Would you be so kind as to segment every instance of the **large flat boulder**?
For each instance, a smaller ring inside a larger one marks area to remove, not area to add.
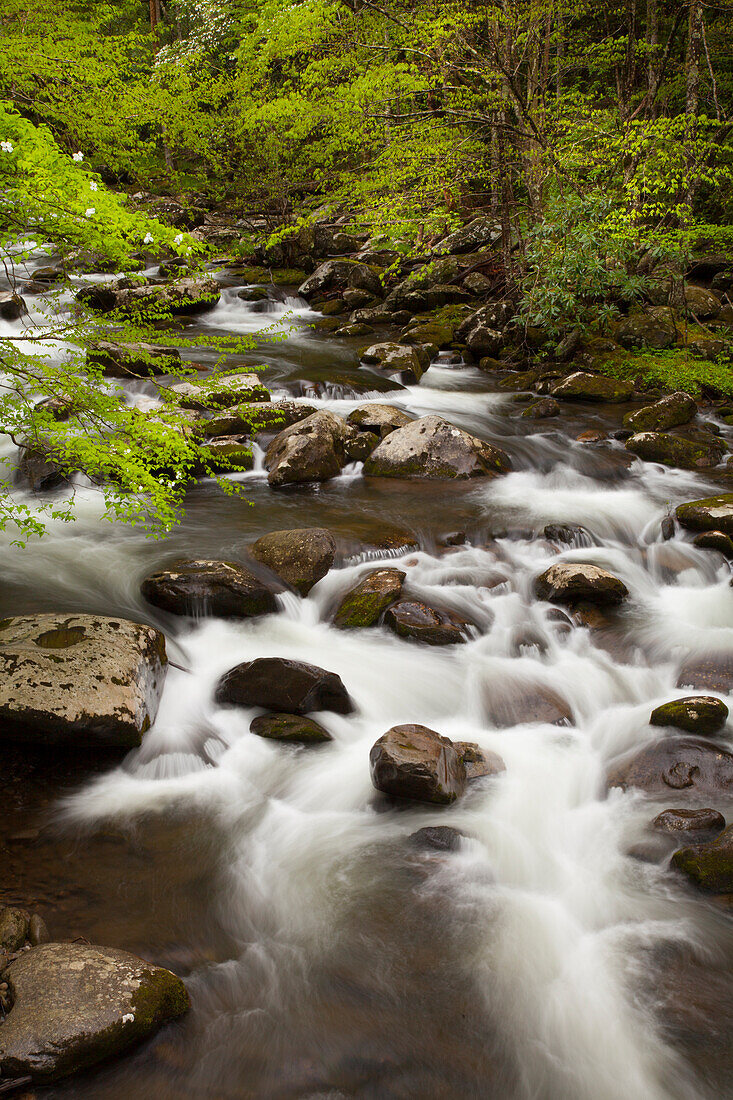
[[[659,463],[674,468],[693,470],[711,468],[718,465],[726,452],[726,445],[719,437],[706,433],[699,433],[696,439],[665,432],[646,431],[637,433],[627,440],[625,445],[627,450],[646,461]]]
[[[267,739],[283,741],[290,743],[312,744],[329,742],[333,739],[326,729],[318,723],[305,716],[286,713],[268,713],[255,718],[250,725],[250,732]]]
[[[691,396],[684,392],[679,391],[668,395],[652,404],[625,415],[623,421],[624,427],[636,432],[655,431],[665,431],[677,426],[685,425],[693,419],[697,412],[697,405]]]
[[[371,365],[376,365],[381,369],[391,372],[409,375],[413,380],[418,383],[423,373],[423,368],[418,355],[414,347],[394,342],[385,342],[371,346],[362,353],[362,361]]]
[[[241,663],[228,671],[220,680],[214,697],[219,705],[261,707],[272,711],[300,715],[313,711],[328,710],[341,714],[350,714],[354,709],[353,703],[339,675],[311,664],[277,657],[269,657]]]
[[[630,401],[633,393],[633,383],[626,381],[620,381],[608,378],[604,376],[582,372],[574,372],[552,387],[550,392],[555,399],[586,401],[602,403],[618,403]]]
[[[328,260],[317,268],[298,288],[298,294],[309,301],[325,292],[342,291],[348,288],[364,290],[371,294],[381,298],[384,292],[380,278],[368,265],[350,260]]]
[[[413,418],[402,410],[386,404],[378,403],[369,403],[358,407],[347,416],[347,423],[362,431],[375,434],[383,439],[394,431],[412,422]]]
[[[289,586],[306,595],[315,584],[327,574],[334,562],[336,547],[335,541],[329,530],[322,528],[306,528],[271,532],[259,539],[248,548],[253,558],[265,565]]]
[[[729,535],[733,535],[733,493],[724,493],[712,497],[704,498],[679,505],[676,510],[676,516],[681,525],[687,529],[699,532],[706,531],[720,531]]]
[[[412,480],[461,480],[479,477],[491,477],[508,472],[512,464],[504,452],[458,428],[440,416],[430,415],[418,419],[388,435],[371,454],[364,465],[364,474],[370,476],[389,477]]]
[[[272,590],[249,570],[234,562],[201,559],[179,561],[146,577],[141,584],[141,593],[148,602],[173,614],[201,616],[206,615],[230,619],[243,619],[277,611],[277,602]]]
[[[281,431],[271,443],[266,452],[265,463],[268,470],[268,483],[275,488],[296,483],[321,482],[338,476],[347,459],[345,444],[349,433],[344,420],[329,411],[320,411]]]
[[[552,602],[569,604],[584,601],[600,605],[615,605],[621,603],[629,593],[622,581],[609,572],[591,564],[570,562],[554,564],[535,579],[535,591],[538,598]]]
[[[608,787],[637,788],[657,798],[669,797],[670,791],[675,791],[677,797],[694,798],[722,795],[729,797],[733,791],[733,754],[708,742],[689,737],[667,737],[627,754],[611,768],[608,778]]]
[[[146,315],[182,315],[196,314],[211,309],[219,302],[221,295],[219,284],[212,278],[195,276],[182,279],[162,285],[150,285],[117,291],[116,309],[131,316]]]
[[[0,621],[0,737],[47,745],[87,746],[129,748],[140,745],[143,734],[155,719],[167,665],[165,640],[159,630],[120,618],[85,615],[42,614],[16,617]]]
[[[31,1077],[35,1083],[51,1082],[94,1065],[121,1052],[158,1030],[163,1024],[187,1012],[190,1001],[183,982],[176,975],[124,951],[78,943],[47,943],[21,954],[0,975],[8,984],[13,1008],[0,1026],[0,1071],[7,1078]]]

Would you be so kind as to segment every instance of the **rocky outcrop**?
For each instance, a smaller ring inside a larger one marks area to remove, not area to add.
[[[718,530],[729,535],[733,536],[733,493],[725,493],[713,497],[705,498],[679,505],[676,510],[676,518],[682,526],[693,531],[703,531]]]
[[[275,488],[290,484],[326,481],[338,475],[346,461],[345,442],[348,434],[346,423],[330,411],[320,411],[281,431],[266,450],[265,463],[268,470],[268,483]]]
[[[214,560],[182,560],[145,578],[141,585],[141,593],[148,602],[164,610],[177,615],[202,616],[208,615],[229,619],[241,619],[259,616],[277,610],[277,602],[272,591],[253,573],[237,563]]]
[[[687,424],[694,418],[697,412],[697,406],[692,397],[681,391],[667,395],[658,401],[633,412],[625,415],[623,421],[624,427],[631,429],[634,433],[650,431],[655,432],[665,431],[675,427]]]
[[[322,528],[306,528],[272,532],[262,537],[249,547],[250,555],[270,569],[285,583],[304,595],[330,570],[335,558],[336,544],[330,532]]]
[[[442,240],[437,247],[438,250],[454,254],[470,253],[493,245],[501,240],[501,225],[494,219],[488,216],[480,216],[457,229],[447,237]]]
[[[726,695],[733,693],[733,651],[713,651],[688,657],[679,670],[676,684],[676,688],[719,692]]]
[[[106,376],[123,378],[128,377],[143,377],[170,372],[182,368],[180,352],[175,348],[145,343],[127,344],[118,344],[107,341],[99,341],[87,352],[87,362],[91,368],[97,368]]]
[[[617,327],[615,335],[618,342],[627,348],[652,348],[660,350],[674,346],[678,338],[673,314],[668,307],[656,307],[645,313],[637,312],[630,313]]]
[[[721,832],[725,828],[726,822],[722,814],[712,808],[696,809],[675,808],[666,810],[657,815],[651,823],[653,829],[659,832],[677,835],[684,834],[692,836],[696,842],[712,838]]]
[[[689,737],[667,737],[628,754],[615,764],[608,775],[608,787],[637,788],[657,798],[668,797],[671,789],[681,795],[694,798],[733,794],[733,755],[709,742]]]
[[[368,476],[390,477],[406,479],[446,480],[496,476],[511,470],[510,460],[504,452],[458,428],[439,416],[432,415],[420,418],[388,435],[372,453],[364,465],[364,474]]]
[[[350,629],[371,627],[377,625],[385,612],[400,596],[406,575],[403,571],[392,568],[382,568],[370,572],[342,598],[334,616],[334,625],[342,629]]]
[[[282,713],[269,713],[255,718],[250,725],[250,732],[267,739],[296,743],[309,744],[324,743],[332,740],[331,735],[320,724],[305,716]]]
[[[384,370],[394,374],[407,375],[413,382],[419,382],[424,371],[419,356],[413,346],[387,342],[379,344],[372,345],[363,352],[361,357],[363,362],[370,365],[375,365]]]
[[[219,302],[221,295],[219,284],[212,278],[195,276],[184,278],[167,284],[143,286],[117,292],[116,309],[129,316],[150,315],[187,315],[200,313],[211,309]]]
[[[347,418],[347,423],[362,431],[376,434],[382,439],[396,430],[412,422],[413,418],[400,409],[386,404],[376,403],[370,403],[361,406],[351,412]]]
[[[659,463],[675,468],[694,470],[710,468],[719,464],[726,451],[725,445],[718,437],[701,433],[694,439],[668,433],[642,432],[632,436],[625,444],[627,450],[646,461]]]
[[[31,743],[74,747],[129,748],[140,745],[142,736],[155,719],[167,664],[164,636],[153,628],[118,618],[84,615],[42,614],[16,617],[0,621],[0,737]]]
[[[503,342],[503,330],[513,313],[513,308],[509,302],[490,303],[474,313],[461,323],[455,333],[456,342],[465,343],[467,349],[476,360],[486,356],[497,356]]]
[[[270,394],[266,387],[262,384],[257,375],[252,373],[219,376],[202,383],[185,382],[172,386],[170,390],[176,401],[182,408],[200,411],[214,411],[220,409],[228,409],[246,402],[250,403],[269,402]]]
[[[0,1028],[0,1070],[5,1078],[31,1077],[34,1082],[47,1083],[83,1070],[119,1053],[158,1030],[165,1023],[187,1012],[190,1003],[184,984],[176,975],[126,952],[79,943],[48,943],[21,954],[0,975],[8,983],[13,1007]]]
[[[352,700],[338,675],[310,664],[277,657],[268,657],[242,663],[229,670],[220,680],[217,686],[215,697],[217,704],[226,706],[261,707],[273,711],[301,715],[314,711],[327,710],[342,714],[350,714],[355,709]]]
[[[377,297],[381,298],[384,292],[379,276],[367,265],[350,260],[328,260],[317,268],[298,288],[298,294],[309,301],[328,291],[342,291],[347,288],[364,290]]]
[[[602,403],[621,403],[631,400],[633,393],[633,383],[626,381],[619,381],[600,375],[591,374],[583,372],[574,372],[550,388],[550,395],[557,399],[595,402]]]
[[[438,646],[462,643],[466,641],[472,624],[457,614],[433,608],[417,600],[400,600],[389,607],[384,616],[385,624],[400,637],[422,642],[429,645]]]
[[[571,562],[554,564],[535,580],[535,591],[538,598],[555,603],[571,604],[584,601],[599,605],[616,605],[622,602],[628,594],[628,590],[622,581],[607,571],[596,566],[582,563]]]
[[[712,894],[733,894],[733,826],[729,826],[709,843],[681,849],[672,855],[672,866],[684,874],[699,889]]]
[[[650,725],[669,726],[700,735],[710,735],[719,732],[724,726],[728,718],[728,708],[719,698],[703,696],[693,696],[673,700],[654,709],[650,718]]]

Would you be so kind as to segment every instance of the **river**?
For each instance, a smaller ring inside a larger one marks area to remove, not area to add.
[[[264,315],[236,296],[237,273],[223,269],[220,305],[187,324],[187,331],[253,333],[286,315],[294,333],[235,361],[266,364],[263,379],[273,392],[344,414],[370,399],[387,401],[413,414],[437,413],[509,452],[515,471],[496,480],[422,484],[362,478],[359,464],[323,485],[280,492],[269,489],[261,462],[245,476],[246,500],[229,498],[210,480],[190,490],[185,520],[163,544],[101,519],[100,493],[78,486],[76,523],[51,522],[46,536],[20,550],[2,535],[0,614],[57,610],[119,615],[156,625],[167,634],[172,661],[157,719],[141,747],[116,766],[93,760],[45,762],[8,748],[1,832],[5,897],[41,911],[54,935],[129,949],[184,976],[193,1001],[190,1015],[117,1062],[33,1094],[55,1100],[289,1100],[495,1098],[499,1100],[674,1100],[733,1095],[730,1026],[733,1021],[733,935],[725,909],[695,895],[667,869],[672,844],[654,837],[647,825],[664,804],[604,787],[609,760],[655,737],[647,722],[652,707],[672,697],[681,653],[733,648],[733,589],[723,556],[693,547],[683,533],[663,542],[659,525],[671,506],[720,491],[716,480],[632,460],[620,443],[583,444],[579,432],[618,429],[624,407],[569,406],[553,425],[519,418],[521,406],[491,377],[444,354],[418,384],[380,394],[377,379],[358,366],[359,340],[338,340],[307,327],[319,318],[294,296]],[[337,565],[306,597],[284,595],[277,614],[253,621],[185,620],[156,612],[139,594],[141,577],[178,556],[240,559],[248,543],[271,529],[328,526],[340,546]],[[219,675],[240,661],[269,654],[306,660],[338,673],[358,706],[353,716],[323,716],[334,741],[318,748],[282,746],[248,733],[252,713],[215,708],[211,694]],[[413,721],[502,754],[505,774],[477,783],[450,809],[390,806],[370,785],[368,749],[389,726]],[[380,628],[345,633],[328,624],[336,601],[366,571],[383,561],[405,570],[410,593],[462,613],[481,628],[466,645],[439,648],[411,644]],[[541,533],[547,523],[581,524],[583,531],[561,555],[605,567],[626,583],[632,598],[595,629],[564,629],[532,595],[532,581],[559,553]],[[572,711],[573,725],[496,722],[539,688],[557,693]],[[418,828],[437,823],[458,827],[467,838],[456,852],[425,851],[408,839]],[[29,296],[30,316],[1,328],[14,335],[39,319],[43,298]],[[140,380],[127,388],[134,401],[155,402],[155,383]],[[377,550],[386,530],[393,550]]]

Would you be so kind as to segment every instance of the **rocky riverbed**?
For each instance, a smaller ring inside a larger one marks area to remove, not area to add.
[[[62,299],[140,311],[162,295],[188,333],[257,332],[274,321],[292,326],[290,338],[231,359],[227,381],[206,382],[215,354],[196,348],[201,378],[176,383],[176,356],[151,345],[96,349],[127,399],[153,411],[171,387],[203,442],[229,456],[223,468],[244,485],[246,499],[225,495],[210,476],[192,482],[185,521],[163,545],[131,529],[101,524],[97,491],[77,477],[78,519],[23,549],[1,543],[0,733],[7,785],[0,839],[3,849],[0,1080],[41,1098],[443,1097],[660,1098],[730,1097],[733,949],[731,928],[733,757],[728,709],[733,688],[733,485],[727,459],[733,434],[724,400],[663,393],[597,373],[596,348],[575,345],[563,361],[543,362],[511,337],[511,311],[475,258],[491,242],[485,225],[448,244],[454,251],[386,288],[374,272],[384,260],[350,239],[347,258],[307,253],[259,259],[311,267],[303,283],[266,288],[224,264],[199,281],[149,270],[137,286],[76,277]],[[18,491],[30,508],[43,492],[68,493],[49,454],[18,453],[8,441],[3,453],[18,467]],[[651,303],[620,326],[615,343],[682,338],[667,305]],[[1,322],[16,334],[37,320],[49,287],[37,277],[23,293],[28,312]],[[707,272],[694,306],[722,326],[725,307]]]

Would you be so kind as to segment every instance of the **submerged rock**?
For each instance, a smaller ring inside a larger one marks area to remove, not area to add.
[[[351,412],[347,418],[347,422],[362,431],[376,434],[382,439],[396,430],[403,427],[412,422],[413,418],[402,410],[386,404],[370,403],[361,406]]]
[[[653,431],[658,432],[689,423],[695,416],[697,412],[697,406],[692,397],[681,391],[669,395],[650,405],[625,415],[623,421],[624,427],[628,428],[635,432]]]
[[[16,617],[0,621],[0,737],[47,745],[129,748],[137,746],[156,716],[167,665],[164,636],[152,627],[118,618],[87,615],[42,614]]]
[[[716,496],[705,498],[679,505],[676,510],[677,519],[683,527],[695,531],[706,531],[717,530],[733,536],[733,493],[724,493]]]
[[[715,436],[692,438],[667,433],[655,432],[641,432],[632,436],[625,444],[627,450],[646,461],[659,463],[675,468],[695,470],[709,468],[718,465],[726,451],[725,444]]]
[[[400,597],[406,573],[393,567],[371,571],[354,587],[341,600],[334,616],[334,625],[342,629],[366,628],[377,624],[388,607]]]
[[[307,594],[314,585],[327,574],[334,562],[336,547],[335,540],[329,531],[323,528],[305,528],[272,532],[262,537],[249,547],[250,555],[273,571],[280,579],[303,595]]]
[[[280,432],[267,449],[265,463],[268,470],[268,482],[274,487],[297,483],[318,482],[328,480],[338,475],[346,461],[345,443],[347,434],[347,426],[343,420],[331,412],[321,410]]]
[[[354,705],[339,676],[314,665],[277,657],[265,657],[242,663],[229,670],[219,681],[215,695],[216,702],[220,705],[268,708],[273,711],[301,715],[314,711],[327,710],[346,715],[353,712]]]
[[[607,403],[618,403],[630,401],[633,394],[633,384],[628,381],[621,381],[598,375],[581,372],[574,372],[552,387],[550,395],[557,399],[589,401]]]
[[[729,826],[709,843],[681,849],[675,852],[672,857],[672,866],[687,876],[693,884],[703,891],[716,894],[733,893],[733,826]]]
[[[705,690],[718,692],[722,694],[731,694],[733,690],[733,653],[726,651],[716,651],[690,657],[684,662],[679,671],[676,684],[676,688],[690,688],[694,690]]]
[[[694,696],[673,700],[658,707],[651,713],[650,724],[658,726],[672,726],[691,733],[706,734],[713,734],[722,729],[728,718],[728,708],[722,701],[714,697]]]
[[[450,645],[465,642],[472,624],[457,614],[436,609],[416,600],[400,600],[389,607],[385,614],[385,624],[400,637],[412,639],[434,646]]]
[[[250,732],[268,739],[308,744],[319,743],[324,743],[332,740],[331,735],[318,723],[308,717],[286,713],[269,713],[255,718],[250,725]]]
[[[370,765],[372,781],[377,790],[396,797],[438,804],[450,804],[463,794],[467,780],[466,768],[456,747],[448,738],[425,726],[412,724],[394,726],[376,741],[370,752]]]
[[[725,817],[713,808],[695,809],[675,808],[677,809],[667,809],[656,816],[651,823],[654,830],[671,834],[693,834],[698,842],[703,839],[711,839],[725,828]]]
[[[552,602],[569,604],[584,601],[598,605],[618,605],[628,596],[628,590],[621,580],[610,573],[594,565],[573,562],[554,564],[535,580],[535,591],[538,598]]]
[[[725,794],[733,791],[733,755],[709,742],[687,737],[674,738],[667,737],[627,754],[613,766],[609,773],[608,787],[638,788],[655,797],[667,796],[670,790],[685,792],[687,797],[694,797]]]
[[[430,827],[424,827],[411,834],[408,839],[413,846],[422,850],[443,852],[459,850],[465,834],[450,826],[434,826]]]
[[[237,563],[213,560],[182,560],[145,578],[141,585],[141,594],[150,603],[176,615],[210,615],[222,618],[248,618],[277,611],[277,602],[271,590],[253,573]]]
[[[158,1030],[165,1023],[187,1012],[190,1002],[183,982],[174,974],[123,951],[78,943],[48,943],[21,954],[2,973],[2,979],[8,983],[13,1007],[0,1027],[0,1069],[5,1077],[29,1077],[40,1083],[53,1081],[79,1071],[119,1053]]]
[[[495,728],[509,728],[517,725],[541,723],[562,726],[573,726],[574,716],[570,704],[556,690],[540,683],[526,680],[519,677],[503,676],[488,684],[483,694],[483,706],[488,719]]]
[[[693,545],[699,548],[703,549],[716,551],[729,558],[733,558],[733,539],[728,535],[720,531],[707,531],[701,532],[693,538]]]
[[[431,415],[420,418],[388,435],[372,453],[364,465],[364,475],[408,479],[446,480],[496,476],[511,470],[510,460],[504,452],[456,427],[440,416]]]

